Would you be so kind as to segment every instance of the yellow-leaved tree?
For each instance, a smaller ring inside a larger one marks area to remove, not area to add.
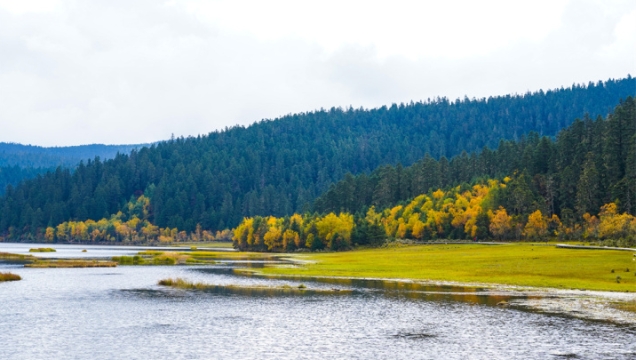
[[[512,218],[507,213],[506,209],[500,206],[495,212],[489,211],[488,214],[490,221],[489,229],[492,234],[501,240],[509,236],[512,229],[512,223],[511,225]]]
[[[528,220],[524,228],[523,235],[530,239],[538,239],[542,238],[546,236],[548,227],[547,220],[543,215],[540,210],[536,210],[536,211],[529,215]]]

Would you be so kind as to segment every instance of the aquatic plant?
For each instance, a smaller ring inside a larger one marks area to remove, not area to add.
[[[166,278],[168,279],[163,279],[158,282],[158,285],[186,289],[204,289],[210,286],[202,283],[197,283],[191,282],[182,278]]]
[[[0,272],[0,282],[11,281],[18,281],[22,279],[19,275],[8,272]]]

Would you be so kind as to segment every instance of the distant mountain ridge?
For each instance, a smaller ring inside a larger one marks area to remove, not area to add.
[[[331,109],[285,116],[275,120],[263,120],[247,127],[238,126],[204,136],[181,138],[163,142],[105,161],[92,161],[79,166],[74,172],[60,170],[23,182],[0,197],[0,233],[14,239],[42,232],[47,225],[54,226],[68,220],[100,219],[116,213],[133,197],[143,194],[150,199],[149,221],[158,226],[194,231],[198,223],[204,229],[216,230],[236,226],[245,216],[264,215],[282,216],[311,209],[310,204],[333,183],[342,179],[346,173],[356,174],[369,172],[383,165],[411,165],[428,154],[435,158],[452,157],[461,153],[481,150],[485,146],[496,148],[501,139],[515,140],[532,131],[551,137],[587,113],[593,118],[607,116],[622,99],[636,95],[636,78],[627,78],[532,93],[455,101],[439,98],[422,102],[385,106],[374,109]]]
[[[94,144],[62,147],[45,147],[12,143],[0,142],[0,167],[14,166],[16,165],[23,168],[54,168],[58,166],[71,168],[77,166],[81,160],[85,161],[99,157],[103,160],[114,158],[118,153],[127,154],[134,149],[138,149],[149,144],[117,145]]]

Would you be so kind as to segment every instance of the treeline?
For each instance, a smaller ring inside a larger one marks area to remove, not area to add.
[[[494,239],[507,241],[560,239],[565,240],[584,240],[602,243],[606,245],[629,246],[636,245],[636,217],[626,213],[619,213],[615,202],[602,205],[598,217],[585,212],[581,217],[561,219],[556,214],[548,215],[540,210],[541,205],[535,202],[524,212],[516,213],[515,209],[507,209],[502,205],[518,194],[517,190],[525,180],[523,175],[514,178],[506,177],[502,183],[496,180],[485,180],[473,185],[465,183],[456,187],[420,195],[405,204],[387,208],[377,213],[373,205],[366,212],[319,215],[315,214],[295,215],[281,218],[269,217],[246,218],[233,232],[234,247],[242,250],[263,251],[292,251],[300,249],[321,250],[344,250],[356,245],[380,245],[388,239],[407,239],[419,241],[428,241],[441,239],[464,240]]]
[[[103,218],[97,221],[91,219],[84,221],[72,221],[64,222],[56,226],[49,226],[43,232],[34,235],[28,234],[24,240],[37,242],[41,241],[67,243],[101,243],[145,244],[160,243],[190,242],[231,241],[232,235],[228,229],[214,232],[202,229],[199,224],[192,233],[174,228],[161,228],[152,224],[148,219],[151,211],[149,198],[142,195],[136,199],[131,199],[122,210],[108,218]],[[10,240],[12,234],[7,234]],[[0,235],[0,241],[5,239]]]
[[[372,205],[382,208],[413,198],[432,189],[470,182],[480,177],[498,178],[515,173],[520,174],[508,196],[502,200],[501,205],[517,214],[527,214],[532,210],[540,210],[547,215],[557,214],[560,218],[572,219],[587,213],[598,214],[602,205],[615,202],[619,212],[633,214],[636,210],[636,101],[631,96],[623,102],[605,119],[599,117],[593,120],[588,117],[576,121],[558,134],[555,140],[533,133],[516,141],[501,141],[496,151],[485,148],[479,153],[463,153],[449,161],[444,156],[438,161],[428,155],[410,167],[394,166],[383,166],[371,173],[354,176],[349,174],[316,200],[313,208],[320,213],[346,211],[355,213]]]
[[[636,79],[626,79],[572,86],[571,88],[476,100],[467,98],[453,102],[442,98],[369,110],[359,109],[334,109],[286,116],[273,121],[265,120],[248,127],[235,127],[204,136],[174,139],[104,161],[96,160],[80,164],[73,172],[61,169],[8,188],[6,194],[0,198],[0,234],[16,241],[27,236],[40,236],[46,228],[68,221],[107,218],[121,210],[131,196],[149,196],[152,210],[148,220],[161,228],[177,228],[189,232],[195,231],[198,223],[203,229],[216,230],[237,226],[244,217],[271,215],[280,216],[308,211],[316,197],[349,172],[354,174],[369,172],[382,165],[399,163],[410,165],[428,153],[433,157],[458,155],[462,150],[475,151],[485,146],[495,147],[501,138],[514,139],[531,130],[551,137],[581,114],[606,115],[623,98],[634,93]],[[388,205],[417,192],[414,188],[380,203]],[[430,185],[420,185],[424,193]],[[443,177],[439,186],[449,183]]]

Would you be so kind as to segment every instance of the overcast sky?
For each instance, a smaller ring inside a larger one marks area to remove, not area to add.
[[[438,1],[189,1],[129,0],[77,1],[0,0],[0,141],[49,146],[97,143],[116,144],[153,142],[174,136],[203,134],[237,124],[246,125],[265,118],[335,106],[368,108],[435,97],[480,97],[537,90],[636,75],[636,1]]]

